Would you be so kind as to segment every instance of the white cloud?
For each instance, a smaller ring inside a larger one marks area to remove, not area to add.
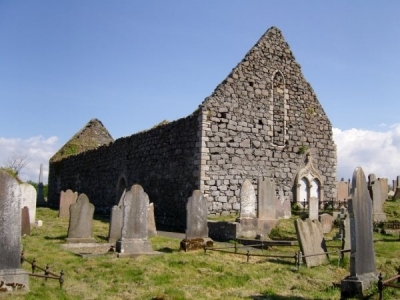
[[[343,131],[336,128],[333,129],[333,136],[337,147],[338,169],[338,179],[344,178],[345,180],[352,178],[353,172],[356,167],[362,167],[366,176],[372,173],[378,178],[388,178],[390,185],[400,172],[400,161],[398,158],[400,155],[400,124],[395,124],[387,128],[386,132],[379,132],[356,129],[352,129]]]
[[[19,177],[24,181],[30,180],[37,183],[39,179],[40,166],[42,163],[43,173],[43,182],[45,185],[48,181],[48,164],[49,160],[56,152],[60,147],[58,144],[58,137],[53,136],[45,139],[43,136],[37,136],[35,137],[31,137],[25,140],[17,138],[9,138],[9,139],[0,137],[0,165],[4,166],[7,160],[13,155],[20,156],[26,156],[26,161],[29,163],[20,171]]]

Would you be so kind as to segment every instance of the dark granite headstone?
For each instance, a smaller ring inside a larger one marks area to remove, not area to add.
[[[19,185],[15,178],[6,172],[1,170],[0,171],[0,280],[6,283],[17,283],[26,290],[29,290],[29,277],[27,272],[20,267],[20,254],[22,249],[20,240],[21,236],[21,193]]]
[[[80,194],[76,202],[70,205],[70,214],[67,243],[92,243],[96,242],[93,236],[92,224],[94,212],[94,205],[89,201],[88,197],[84,194]]]
[[[30,235],[31,231],[30,216],[30,212],[28,207],[26,206],[24,206],[21,211],[21,236],[23,236]]]
[[[66,191],[61,191],[60,197],[59,212],[59,217],[63,218],[65,217],[69,217],[70,215],[70,205],[76,202],[78,195],[78,193],[73,191],[69,189]]]
[[[351,243],[350,268],[350,275],[341,281],[341,289],[342,297],[347,297],[355,295],[362,297],[364,291],[370,287],[372,283],[377,280],[377,276],[375,262],[375,254],[373,240],[372,204],[372,200],[369,193],[366,178],[361,168],[356,168],[353,174],[352,187],[352,193],[348,202],[348,210],[350,219]]]

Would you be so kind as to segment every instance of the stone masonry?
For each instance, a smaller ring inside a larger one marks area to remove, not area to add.
[[[136,183],[143,186],[154,204],[157,226],[185,229],[185,201],[197,188],[209,199],[208,215],[236,214],[240,209],[240,191],[242,183],[248,178],[256,189],[259,176],[273,178],[278,189],[282,189],[285,197],[294,198],[296,191],[295,180],[307,154],[312,156],[315,167],[322,176],[324,201],[336,200],[336,147],[334,143],[331,124],[309,83],[303,77],[301,69],[279,29],[272,27],[260,39],[209,97],[204,100],[196,111],[188,117],[171,122],[165,122],[149,130],[115,140],[108,140],[109,135],[104,127],[105,142],[99,142],[99,146],[62,158],[57,154],[50,160],[49,177],[49,205],[57,207],[60,191],[69,188],[88,195],[98,211],[108,211],[119,199],[124,188]],[[68,142],[62,149],[67,149]]]

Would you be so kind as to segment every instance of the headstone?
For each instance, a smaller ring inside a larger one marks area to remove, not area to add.
[[[42,164],[40,164],[40,168],[38,186],[37,196],[36,205],[39,207],[46,207],[47,205],[46,200],[43,193],[44,184],[43,183],[43,175]]]
[[[24,206],[21,211],[21,236],[25,236],[30,235],[31,231],[30,215],[29,208],[26,206]]]
[[[341,181],[337,182],[337,201],[343,201],[348,199],[349,195],[349,182],[345,181],[342,177]]]
[[[334,219],[332,215],[326,213],[319,215],[319,220],[321,224],[323,233],[326,234],[326,233],[330,233],[332,230],[334,222]]]
[[[182,240],[180,244],[181,249],[186,250],[184,251],[203,249],[204,246],[213,246],[213,241],[208,237],[207,214],[208,211],[207,206],[207,199],[200,190],[195,190],[189,198],[186,207],[186,224],[185,239]]]
[[[300,219],[295,219],[295,227],[301,251],[303,256],[303,260],[307,267],[311,267],[320,265],[326,261],[328,257],[326,244],[322,230],[321,225],[318,220],[313,220],[307,219],[304,221]]]
[[[80,194],[76,202],[70,205],[70,214],[67,243],[95,243],[93,236],[92,224],[94,212],[94,206],[89,200],[86,194]]]
[[[148,236],[151,237],[157,236],[156,224],[155,220],[154,207],[154,203],[150,203],[148,207],[148,225],[147,223],[148,231]]]
[[[343,217],[342,222],[342,242],[341,249],[344,250],[351,250],[351,236],[350,219],[349,215],[346,210],[346,212]]]
[[[285,197],[284,194],[283,190],[280,187],[278,194],[278,196],[276,206],[276,215],[277,219],[290,219],[291,217],[291,203],[289,197]]]
[[[21,207],[23,207],[27,206],[29,210],[30,221],[28,221],[32,224],[36,223],[35,222],[36,214],[36,203],[37,193],[35,188],[31,184],[25,183],[21,183],[20,186],[22,199],[21,200]]]
[[[240,212],[238,220],[241,226],[241,236],[245,238],[255,238],[257,234],[258,226],[258,221],[256,217],[256,205],[255,207],[256,200],[256,196],[254,188],[251,182],[246,179],[243,183],[240,194]]]
[[[268,179],[258,181],[258,196],[257,200],[258,208],[257,206],[258,228],[258,234],[264,236],[269,234],[272,229],[276,226],[278,222],[277,213],[277,208],[280,201],[276,194],[276,187],[274,179],[270,178],[266,178]]]
[[[382,203],[384,203],[388,198],[389,189],[388,180],[387,178],[378,178],[378,180],[381,186],[382,199]]]
[[[60,218],[69,217],[70,215],[70,205],[76,202],[78,195],[78,193],[73,191],[69,189],[66,191],[61,191],[60,196],[59,212],[59,216]]]
[[[149,198],[140,185],[136,184],[131,187],[130,192],[133,197],[125,197],[122,208],[123,212],[123,223],[122,227],[121,238],[117,241],[116,246],[119,257],[126,256],[132,256],[140,254],[156,254],[153,250],[150,242],[148,239],[147,216],[148,212]]]
[[[359,298],[363,296],[364,291],[370,287],[372,283],[376,282],[377,276],[375,262],[375,254],[373,240],[372,204],[372,200],[369,193],[366,179],[362,168],[356,168],[353,174],[352,187],[352,193],[348,202],[348,210],[350,219],[351,243],[350,266],[350,275],[341,281],[341,291],[342,297],[350,297],[357,294]]]
[[[312,220],[318,220],[319,210],[319,203],[318,198],[314,197],[310,197],[309,202],[309,219]]]
[[[19,287],[29,290],[29,277],[27,272],[20,267],[20,254],[22,249],[20,240],[21,234],[21,191],[18,183],[14,177],[4,171],[0,170],[0,280],[7,284],[12,283],[18,284]]]
[[[381,190],[383,189],[382,184],[385,180],[376,179],[376,177],[374,174],[370,174],[368,178],[369,178],[368,187],[370,194],[372,198],[373,206],[373,221],[377,221],[377,222],[386,220],[386,215],[383,211],[383,204],[386,199],[387,192],[385,195],[385,191]]]

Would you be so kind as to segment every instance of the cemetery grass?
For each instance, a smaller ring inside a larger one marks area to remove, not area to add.
[[[294,299],[340,299],[340,289],[337,284],[349,274],[348,258],[339,264],[338,256],[334,254],[330,256],[330,261],[320,267],[306,268],[303,264],[298,271],[292,259],[268,258],[251,256],[248,263],[246,255],[237,255],[212,251],[202,251],[184,252],[179,250],[180,240],[161,236],[151,238],[153,249],[163,254],[152,256],[138,256],[134,258],[117,258],[115,252],[97,256],[82,257],[61,247],[67,237],[68,221],[57,217],[57,211],[46,208],[38,208],[37,219],[43,220],[43,226],[32,228],[31,235],[21,238],[26,259],[30,261],[35,258],[39,267],[49,264],[51,272],[58,274],[61,270],[65,271],[63,288],[61,290],[57,280],[46,280],[30,276],[30,292],[0,295],[6,299],[169,299],[277,299],[281,300]],[[400,265],[400,242],[397,235],[375,233],[375,245],[377,269],[386,279],[397,274],[397,269]],[[98,243],[107,243],[108,220],[95,218],[93,225],[94,236]],[[298,246],[275,246],[264,251],[253,249],[250,253],[259,253],[292,256],[298,250]],[[277,230],[281,238],[287,237],[293,240],[294,232],[293,219],[282,221]],[[400,299],[400,292],[396,289],[385,289],[384,299]],[[370,290],[371,299],[378,299],[377,289],[374,285]],[[340,246],[338,241],[328,241],[328,245],[334,247]],[[214,242],[215,247],[234,245]],[[22,267],[30,272],[32,268],[25,262]],[[327,240],[331,239],[338,229],[327,235]]]

